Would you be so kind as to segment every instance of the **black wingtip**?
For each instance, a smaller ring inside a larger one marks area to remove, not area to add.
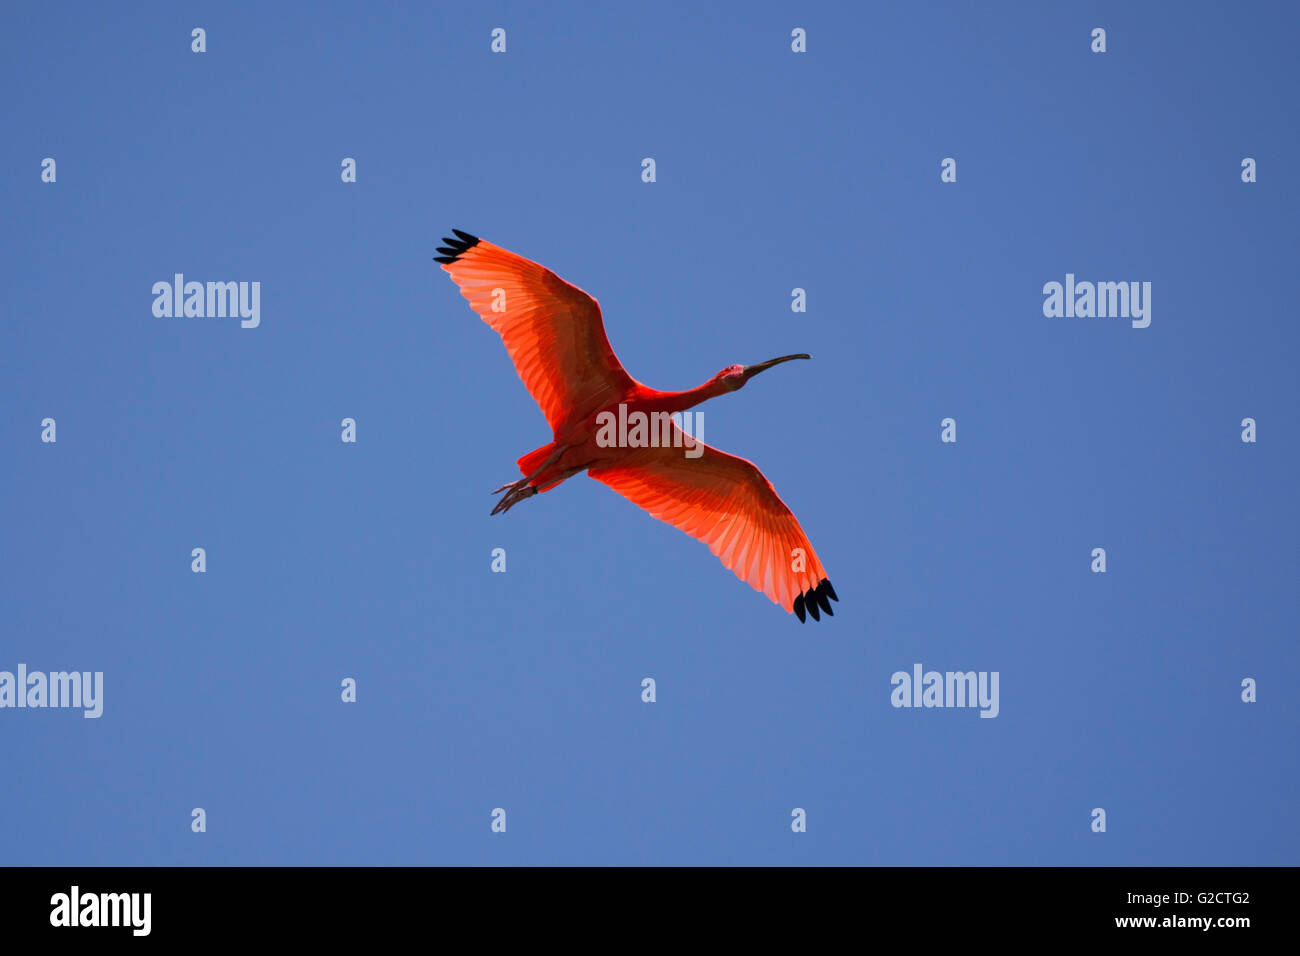
[[[815,588],[796,596],[793,603],[793,610],[801,622],[806,622],[806,614],[810,613],[815,621],[820,621],[820,616],[822,612],[829,616],[835,616],[830,604],[830,600],[839,601],[838,597],[828,579],[823,578]]]
[[[469,250],[479,243],[479,238],[461,230],[453,228],[453,232],[456,238],[443,237],[444,246],[436,250],[444,255],[434,257],[434,261],[444,264],[450,264],[455,262]]]

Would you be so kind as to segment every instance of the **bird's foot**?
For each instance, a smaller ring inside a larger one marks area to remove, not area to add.
[[[523,479],[519,482],[504,486],[501,490],[509,489],[490,513],[494,515],[507,511],[518,502],[537,494],[538,490],[533,486],[526,484],[527,479]]]

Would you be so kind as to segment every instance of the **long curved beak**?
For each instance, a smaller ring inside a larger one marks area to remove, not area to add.
[[[764,362],[743,367],[744,380],[746,382],[759,373],[779,364],[792,360],[799,359],[811,359],[810,355],[806,353],[798,353],[774,358]]]

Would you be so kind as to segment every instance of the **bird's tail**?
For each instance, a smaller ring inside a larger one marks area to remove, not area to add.
[[[538,468],[542,466],[555,450],[555,443],[549,443],[519,458],[517,464],[523,476],[532,475]]]

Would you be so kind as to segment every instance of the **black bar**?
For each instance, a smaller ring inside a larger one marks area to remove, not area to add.
[[[1286,931],[1291,916],[1282,912],[1297,874],[1289,868],[749,868],[743,869],[589,868],[9,868],[0,872],[0,922],[7,944],[23,939],[84,944],[147,938],[169,942],[245,942],[282,938],[338,945],[349,940],[372,943],[411,934],[476,928],[496,940],[515,932],[534,933],[533,942],[546,942],[552,927],[565,923],[574,939],[600,930],[626,933],[606,938],[610,945],[646,934],[666,945],[681,936],[665,934],[701,921],[738,939],[844,931],[856,940],[883,942],[886,929],[926,948],[936,940],[1131,939],[1145,945],[1200,938],[1228,944]],[[54,926],[51,921],[71,923],[73,886],[77,887],[77,920],[117,916],[120,926]],[[115,895],[148,893],[148,933],[144,935],[144,898]]]

